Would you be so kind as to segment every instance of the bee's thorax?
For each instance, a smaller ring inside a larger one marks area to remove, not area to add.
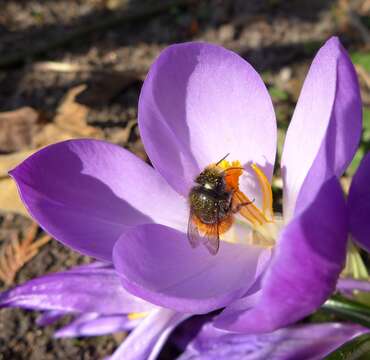
[[[213,190],[214,188],[214,184],[208,182],[204,184],[204,188],[208,190]]]

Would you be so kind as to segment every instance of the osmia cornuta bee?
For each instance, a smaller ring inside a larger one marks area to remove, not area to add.
[[[196,247],[202,242],[211,254],[215,255],[219,251],[220,235],[226,232],[231,226],[233,222],[233,215],[241,210],[241,208],[252,203],[243,193],[231,185],[232,181],[239,177],[243,169],[242,167],[230,167],[223,169],[218,166],[226,157],[226,156],[215,164],[209,166],[198,175],[195,180],[196,185],[191,190],[189,194],[190,212],[188,226],[188,238],[192,247]]]

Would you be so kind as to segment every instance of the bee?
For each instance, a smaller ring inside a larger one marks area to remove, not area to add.
[[[232,170],[243,170],[243,168],[230,167],[224,170],[220,169],[218,166],[228,155],[228,154],[215,164],[209,166],[198,175],[195,179],[195,186],[190,190],[189,197],[190,210],[187,233],[190,244],[193,248],[197,247],[201,242],[213,256],[218,253],[220,241],[220,235],[227,231],[233,225],[233,215],[239,211],[244,206],[251,204],[253,201],[241,202],[234,194],[234,190],[229,187],[227,181],[228,176]]]

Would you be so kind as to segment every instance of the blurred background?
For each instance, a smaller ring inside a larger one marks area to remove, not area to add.
[[[364,130],[360,149],[343,180],[343,187],[347,188],[351,177],[363,154],[370,149],[370,0],[364,0],[177,0],[167,1],[131,0],[2,0],[0,16],[0,291],[42,274],[69,268],[76,264],[92,261],[63,247],[44,233],[33,223],[20,203],[13,183],[7,176],[7,171],[40,147],[69,138],[92,137],[108,140],[124,147],[147,160],[137,128],[137,105],[140,88],[151,63],[163,48],[172,43],[194,40],[200,40],[219,44],[237,52],[251,63],[263,77],[274,102],[279,128],[279,150],[303,81],[309,65],[318,48],[332,35],[338,35],[350,53],[360,80],[364,110]],[[37,314],[20,310],[5,309],[0,311],[0,359],[100,359],[110,354],[125,337],[121,333],[97,338],[56,340],[52,338],[53,331],[64,322],[41,329],[35,324]],[[278,208],[281,182],[277,176],[274,185]],[[167,349],[160,358],[171,359],[174,355]]]

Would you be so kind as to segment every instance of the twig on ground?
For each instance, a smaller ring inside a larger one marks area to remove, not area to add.
[[[0,250],[0,278],[7,286],[13,284],[15,277],[19,270],[39,252],[40,248],[51,240],[51,236],[47,234],[43,234],[40,238],[36,240],[38,228],[37,224],[33,222],[26,236],[21,242],[17,236],[16,236]]]

